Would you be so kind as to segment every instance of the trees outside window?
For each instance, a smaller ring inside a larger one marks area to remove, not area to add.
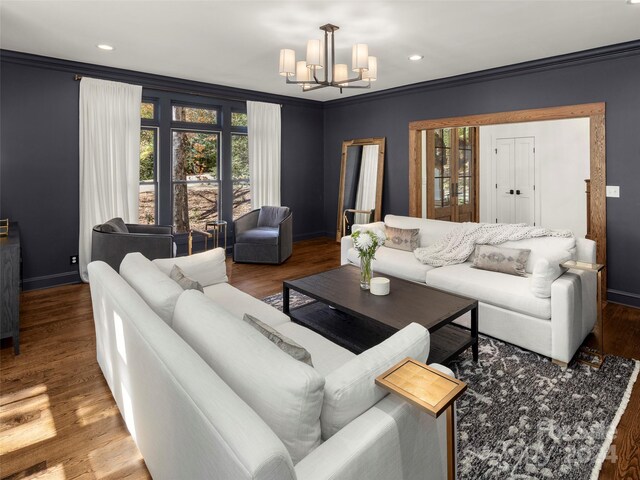
[[[143,100],[141,109],[140,176],[140,223],[172,223],[176,234],[186,233],[192,229],[205,230],[207,222],[222,219],[231,220],[251,211],[251,191],[249,177],[247,122],[247,113],[224,107],[183,103],[167,98],[163,100]],[[161,116],[166,120],[160,123]]]

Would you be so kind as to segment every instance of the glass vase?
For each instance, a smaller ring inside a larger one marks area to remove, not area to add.
[[[370,286],[370,282],[372,277],[372,266],[371,268],[372,257],[366,256],[360,256],[360,285],[361,289],[365,290],[369,290]]]

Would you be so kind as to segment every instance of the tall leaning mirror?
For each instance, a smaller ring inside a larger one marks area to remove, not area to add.
[[[382,187],[383,182],[385,141],[384,137],[347,140],[342,143],[341,169],[338,204],[336,241],[340,242],[341,236],[350,235],[352,225],[381,220]]]

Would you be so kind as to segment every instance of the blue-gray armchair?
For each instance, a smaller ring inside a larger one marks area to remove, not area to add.
[[[171,226],[167,226],[136,224],[125,224],[121,218],[115,218],[101,225],[97,225],[93,228],[91,257],[92,261],[100,260],[110,265],[115,271],[119,271],[120,263],[127,254],[133,252],[140,252],[147,258],[151,260],[158,258],[171,258],[174,253],[174,240]]]
[[[250,263],[281,264],[292,255],[292,213],[288,207],[264,206],[248,213],[234,221],[233,261],[240,263]]]

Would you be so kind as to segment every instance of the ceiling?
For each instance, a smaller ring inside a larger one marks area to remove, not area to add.
[[[298,86],[286,85],[278,73],[279,49],[294,48],[299,60],[306,54],[306,39],[321,38],[320,25],[331,22],[341,28],[336,34],[336,54],[338,62],[349,63],[352,43],[368,43],[370,55],[378,56],[378,81],[373,83],[372,90],[345,90],[342,96],[359,94],[634,40],[640,38],[640,5],[630,5],[624,0],[512,1],[390,1],[376,2],[354,1],[143,1],[93,0],[58,1],[0,0],[0,47],[4,49],[267,92],[324,101],[339,98],[340,92],[332,87],[304,94]],[[112,44],[116,50],[107,53],[95,47],[101,43]],[[425,56],[420,62],[410,62],[407,57],[414,52]]]

